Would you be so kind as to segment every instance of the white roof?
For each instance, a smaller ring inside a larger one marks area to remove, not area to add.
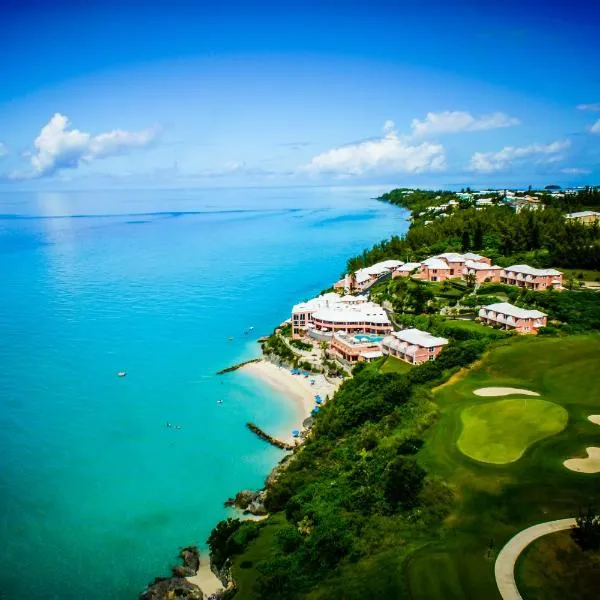
[[[447,253],[440,254],[433,257],[434,258],[438,258],[443,259],[450,262],[464,262],[465,259],[463,255],[458,253],[451,252],[447,252]]]
[[[393,269],[398,267],[404,264],[403,261],[398,260],[394,259],[387,259],[387,260],[376,263],[376,265],[389,269]]]
[[[434,257],[424,260],[422,264],[430,268],[437,269],[449,269],[449,265],[444,261],[439,258]]]
[[[495,265],[489,265],[486,263],[478,262],[471,260],[467,260],[464,267],[476,270],[501,270],[502,267]]]
[[[360,355],[368,359],[373,359],[381,357],[384,353],[380,350],[374,350],[376,351],[371,351],[361,352]]]
[[[371,279],[373,275],[365,270],[367,269],[361,269],[357,271],[356,271],[354,275],[355,277],[355,281],[358,283],[363,283],[370,280]]]
[[[317,297],[305,302],[294,305],[292,309],[292,313],[296,313],[313,312],[319,309],[330,305],[339,304],[341,298],[336,292],[330,292]]]
[[[415,262],[407,262],[397,269],[398,272],[410,272],[420,267],[421,267],[421,263]]]
[[[353,304],[365,302],[366,298],[363,296],[346,295],[339,298],[339,302],[342,303],[349,303]]]
[[[591,211],[587,210],[587,211],[576,212],[565,215],[565,218],[569,219],[585,217],[592,216],[596,216],[600,217],[600,213],[599,212]]]
[[[334,323],[368,323],[389,325],[390,321],[382,307],[372,302],[365,302],[353,305],[348,305],[340,302],[316,310],[312,315],[313,319],[317,319]]]
[[[561,272],[554,269],[539,269],[532,267],[528,265],[523,264],[521,265],[514,265],[504,268],[504,272],[513,272],[520,273],[525,275],[540,276],[553,276],[562,275]]]
[[[415,328],[411,328],[400,331],[392,332],[391,336],[392,336],[401,341],[414,345],[425,347],[430,347],[446,345],[449,341],[444,338],[434,336],[427,332]]]
[[[462,254],[466,261],[467,260],[471,260],[478,261],[483,258],[486,258],[481,255],[474,253],[469,252]]]
[[[516,318],[539,318],[547,316],[545,313],[535,310],[522,309],[506,302],[492,304],[484,307],[483,309],[515,317]]]

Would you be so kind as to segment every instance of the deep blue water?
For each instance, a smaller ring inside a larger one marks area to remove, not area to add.
[[[242,372],[218,378],[215,371],[260,353],[255,339],[289,316],[290,305],[320,291],[340,276],[348,257],[406,227],[404,211],[368,198],[377,194],[371,189],[288,189],[275,190],[0,193],[0,598],[81,599],[97,600],[134,598],[154,576],[168,573],[179,547],[193,543],[203,545],[213,524],[228,514],[222,502],[241,488],[258,488],[281,454],[251,435],[243,425],[250,419],[271,430],[294,429],[297,417],[293,405]],[[182,425],[180,430],[166,428],[166,422]],[[119,370],[128,370],[125,378],[115,377]],[[253,338],[243,332],[254,325]]]

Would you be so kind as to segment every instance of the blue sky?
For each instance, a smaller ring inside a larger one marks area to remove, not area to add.
[[[505,1],[501,3],[463,2],[294,2],[262,3],[222,2],[217,6],[178,2],[117,3],[33,2],[5,5],[0,24],[0,189],[79,189],[105,187],[181,187],[381,184],[433,186],[461,185],[484,186],[600,183],[600,43],[598,34],[600,10],[587,1],[545,3]]]

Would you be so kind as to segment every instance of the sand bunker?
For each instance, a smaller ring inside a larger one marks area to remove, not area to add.
[[[588,420],[595,424],[600,425],[600,415],[590,415],[589,417],[588,415]]]
[[[573,471],[584,473],[600,473],[600,447],[588,447],[586,450],[589,457],[583,458],[574,458],[566,460],[563,463],[565,467]]]
[[[484,387],[476,390],[475,389],[473,393],[478,396],[489,397],[496,397],[508,395],[516,395],[514,394],[533,396],[540,396],[537,392],[532,391],[518,388],[506,387]]]

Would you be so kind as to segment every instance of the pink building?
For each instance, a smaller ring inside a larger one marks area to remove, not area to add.
[[[496,265],[492,265],[488,263],[469,260],[467,260],[462,272],[464,279],[469,275],[475,275],[475,279],[476,283],[491,282],[499,282],[502,268]]]
[[[450,267],[444,260],[434,257],[433,258],[429,258],[422,262],[421,270],[418,276],[429,281],[444,281],[452,277]]]
[[[504,269],[500,274],[500,281],[505,284],[518,286],[537,291],[543,291],[549,289],[562,289],[562,273],[554,269],[539,269],[531,267],[527,265],[513,265]]]
[[[392,278],[404,277],[408,277],[412,273],[417,270],[421,269],[421,263],[413,262],[408,262],[395,269],[392,273]]]
[[[371,336],[356,335],[356,336],[345,335],[336,333],[332,338],[328,349],[328,353],[331,357],[342,360],[348,363],[353,363],[366,361],[369,362],[377,358],[382,356],[381,344],[381,340]]]
[[[383,340],[382,345],[383,353],[393,356],[412,364],[419,364],[436,358],[447,343],[448,345],[448,340],[444,338],[434,336],[427,332],[419,330],[415,328],[411,328],[400,331],[393,332]]]
[[[477,254],[468,252],[463,254],[452,252],[448,252],[436,256],[433,258],[438,258],[444,260],[450,268],[450,277],[461,277],[463,274],[463,270],[467,261],[474,261],[491,265],[491,259]]]
[[[509,303],[503,302],[489,305],[481,308],[479,312],[479,316],[484,323],[491,325],[498,325],[505,329],[514,329],[520,333],[529,334],[536,334],[539,328],[546,326],[547,318],[546,314],[536,310],[521,309]]]

